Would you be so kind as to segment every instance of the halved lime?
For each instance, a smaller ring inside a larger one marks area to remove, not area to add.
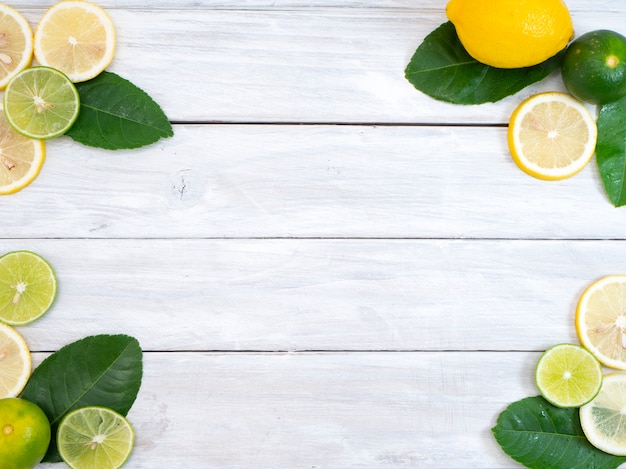
[[[72,469],[116,469],[121,467],[129,457],[134,443],[134,431],[127,419],[112,409],[98,406],[90,406],[77,409],[67,414],[60,422],[57,434],[57,445],[59,453],[64,462]]]
[[[17,131],[28,137],[36,139],[49,139],[63,134],[72,126],[79,115],[80,101],[77,89],[67,76],[58,70],[48,67],[39,66],[25,69],[10,80],[5,91],[4,100],[4,110],[8,121]]]
[[[57,282],[55,274],[49,263],[40,256],[32,252],[26,251],[14,251],[0,257],[0,321],[13,325],[23,325],[32,322],[40,317],[49,310],[56,296]]]
[[[535,372],[535,379],[537,387],[546,400],[558,407],[579,407],[591,401],[598,393],[601,387],[603,378],[602,367],[596,358],[588,351],[579,345],[571,344],[559,344],[550,348],[543,353],[537,364]]]

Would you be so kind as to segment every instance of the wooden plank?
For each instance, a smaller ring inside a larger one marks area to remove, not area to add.
[[[411,240],[126,240],[3,240],[2,251],[29,249],[49,259],[59,277],[59,294],[51,312],[33,324],[20,328],[32,350],[49,352],[86,335],[102,333],[128,333],[138,338],[144,349],[160,351],[201,351],[404,350],[440,351],[445,350],[541,351],[558,342],[577,341],[574,325],[575,305],[587,285],[604,275],[624,272],[626,252],[622,241],[531,241]]]
[[[148,92],[158,102],[173,121],[187,122],[426,123],[507,123],[512,111],[522,98],[539,90],[564,89],[557,75],[546,81],[500,103],[469,107],[439,103],[417,91],[404,79],[404,70],[414,51],[428,33],[446,20],[444,2],[429,3],[423,8],[317,8],[293,6],[278,8],[232,10],[206,6],[169,9],[137,8],[147,2],[132,3],[116,2],[110,12],[118,31],[118,49],[110,70],[122,75]],[[578,34],[599,28],[620,30],[626,19],[626,12],[620,9],[609,14],[598,7],[595,13],[584,11],[573,13]],[[34,26],[42,14],[41,9],[24,11]]]
[[[325,126],[271,126],[215,125],[211,126],[176,126],[174,138],[143,149],[129,152],[108,152],[84,147],[64,137],[49,142],[47,160],[38,179],[23,191],[1,199],[5,216],[0,227],[0,238],[39,237],[96,238],[141,237],[314,237],[439,238],[625,238],[626,218],[605,197],[594,162],[573,178],[560,182],[538,181],[519,170],[510,157],[504,128]]]
[[[367,353],[359,354],[250,354],[146,353],[142,389],[128,417],[136,430],[136,447],[126,467],[133,469],[161,467],[284,468],[400,468],[404,467],[459,468],[518,468],[501,450],[489,432],[499,413],[511,402],[537,393],[532,376],[538,353]]]

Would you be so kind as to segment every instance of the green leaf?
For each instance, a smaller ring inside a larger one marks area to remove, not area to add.
[[[626,205],[626,96],[618,101],[601,106],[597,120],[598,130],[598,138],[596,148],[596,158],[602,182],[606,193],[613,205],[617,207]]]
[[[76,84],[81,102],[79,117],[66,134],[76,141],[86,145],[112,150],[136,148],[154,143],[160,139],[173,136],[173,129],[165,114],[157,103],[142,90],[127,80],[113,73],[105,71],[92,80]]]
[[[579,418],[578,408],[559,408],[549,404],[543,397],[529,397],[512,404],[500,414],[496,425],[492,430],[495,437],[505,453],[518,462],[532,469],[614,469],[626,461],[626,457],[612,456],[597,449],[590,444],[584,435]]]
[[[39,405],[49,418],[52,429],[52,438],[50,447],[44,461],[51,462],[60,461],[56,448],[56,431],[61,418],[70,411],[84,406],[95,405],[111,408],[124,415],[128,413],[137,396],[142,378],[142,352],[137,339],[124,335],[99,335],[87,337],[62,348],[45,359],[34,371],[21,397]]]
[[[419,90],[436,99],[457,104],[479,104],[498,101],[517,92],[533,83],[543,80],[560,66],[564,51],[542,63],[531,67],[512,69],[495,68],[481,63],[471,57],[459,41],[455,28],[451,22],[446,22],[427,36],[416,51],[405,70],[405,78]]]

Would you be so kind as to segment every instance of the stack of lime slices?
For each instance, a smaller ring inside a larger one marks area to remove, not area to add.
[[[43,16],[37,26],[34,36],[28,23],[17,10],[0,3],[0,29],[8,34],[0,42],[0,90],[6,88],[4,95],[4,113],[6,121],[0,120],[0,194],[9,194],[19,191],[31,183],[39,173],[44,160],[44,141],[65,134],[72,126],[78,117],[80,109],[80,99],[78,91],[74,84],[92,79],[106,69],[113,59],[116,43],[115,31],[110,16],[100,7],[85,0],[64,0],[53,5]],[[30,67],[33,54],[39,63],[37,67]]]

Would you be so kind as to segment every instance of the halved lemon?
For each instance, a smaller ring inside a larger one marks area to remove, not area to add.
[[[16,131],[8,122],[3,111],[2,105],[0,105],[0,195],[15,193],[30,184],[38,175],[43,165],[45,158],[45,146],[43,141],[29,138]]]
[[[60,70],[65,74],[75,83],[85,81],[95,77],[107,68],[113,59],[116,42],[114,26],[110,16],[100,7],[85,0],[65,0],[55,4],[43,15],[35,31],[34,50],[35,57],[40,64]]]
[[[581,407],[579,411],[580,421],[583,431],[589,442],[597,448],[607,453],[619,456],[626,456],[626,417],[623,412],[626,407],[626,373],[613,373],[605,376],[600,392],[591,402]]]
[[[526,173],[542,180],[561,180],[572,176],[582,170],[592,157],[595,151],[597,136],[597,128],[595,120],[584,104],[569,94],[557,92],[547,92],[534,95],[522,102],[513,113],[509,122],[508,135],[509,150],[516,164]]]
[[[8,82],[12,77],[31,64],[33,53],[33,32],[27,20],[16,10],[4,4],[0,3],[0,90],[5,88]]]
[[[602,278],[591,284],[583,293],[577,305],[575,323],[577,333],[581,344],[591,352],[605,366],[618,369],[626,370],[626,275],[611,275]]]
[[[23,338],[13,327],[0,323],[0,399],[11,397],[15,397],[19,395],[27,383],[32,371],[32,361],[29,349]]]

